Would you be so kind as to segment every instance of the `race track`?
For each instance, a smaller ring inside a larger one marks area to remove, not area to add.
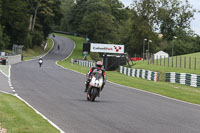
[[[56,44],[50,53],[43,58],[44,62],[43,66],[40,69],[37,60],[23,62],[12,66],[11,75],[11,80],[17,94],[24,99],[35,108],[66,132],[73,133],[200,133],[200,106],[185,103],[173,100],[148,93],[120,86],[108,82],[99,99],[98,97],[96,102],[89,102],[85,99],[87,94],[83,93],[84,87],[85,75],[61,68],[54,63],[57,61],[65,58],[70,54],[74,47],[73,42],[69,39],[57,36],[52,38]],[[58,44],[60,45],[60,50],[56,49]]]

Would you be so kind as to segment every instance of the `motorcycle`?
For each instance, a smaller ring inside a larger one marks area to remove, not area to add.
[[[103,77],[101,73],[101,71],[94,71],[92,75],[91,76],[91,80],[89,84],[89,87],[87,93],[87,100],[93,102],[94,102],[96,97],[100,95],[98,94],[100,94],[103,83]]]
[[[40,58],[38,62],[40,67],[42,66],[43,60],[41,59]]]

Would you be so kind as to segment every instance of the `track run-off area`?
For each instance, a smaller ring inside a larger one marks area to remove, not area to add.
[[[40,69],[37,60],[28,61],[13,65],[11,69],[11,82],[17,94],[33,107],[59,127],[65,132],[74,133],[200,133],[200,106],[186,103],[163,97],[135,89],[117,85],[109,82],[108,81],[100,97],[96,99],[96,102],[88,102],[86,99],[86,94],[83,92],[84,90],[85,75],[66,69],[61,68],[60,66],[56,65],[56,61],[61,60],[69,56],[73,50],[75,44],[70,39],[57,36],[51,38],[54,42],[54,47],[43,59],[44,63]],[[60,49],[56,49],[59,44]]]

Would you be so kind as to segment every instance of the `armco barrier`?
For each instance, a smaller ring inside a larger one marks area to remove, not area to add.
[[[168,72],[165,76],[166,82],[175,83],[187,85],[194,87],[196,87],[200,88],[200,75],[192,74],[182,73]]]
[[[94,61],[90,61],[82,60],[71,59],[71,63],[75,63],[82,66],[87,67],[94,67],[95,66],[95,62]]]
[[[0,56],[0,58],[5,58],[6,60],[6,64],[10,65],[18,63],[22,61],[22,55],[20,54],[18,55],[14,55],[4,56]]]
[[[159,76],[160,76],[159,72],[155,72],[141,69],[134,69],[121,66],[120,65],[120,69],[119,72],[125,75],[134,77],[141,78],[154,81],[157,82],[155,81],[159,81]]]
[[[7,56],[8,64],[10,65],[15,64],[21,62],[22,58],[22,55],[20,53],[19,55],[9,56]]]

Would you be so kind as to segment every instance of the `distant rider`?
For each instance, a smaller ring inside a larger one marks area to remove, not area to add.
[[[38,62],[40,67],[41,67],[42,63],[43,63],[43,59],[40,57]]]
[[[103,63],[101,61],[97,61],[96,66],[97,67],[92,67],[89,71],[87,75],[88,75],[86,83],[85,82],[86,87],[84,92],[87,92],[89,85],[89,84],[91,80],[91,76],[94,70],[96,69],[98,71],[102,71],[103,80],[103,84],[101,90],[102,91],[106,81],[106,74],[104,69],[102,69]]]

